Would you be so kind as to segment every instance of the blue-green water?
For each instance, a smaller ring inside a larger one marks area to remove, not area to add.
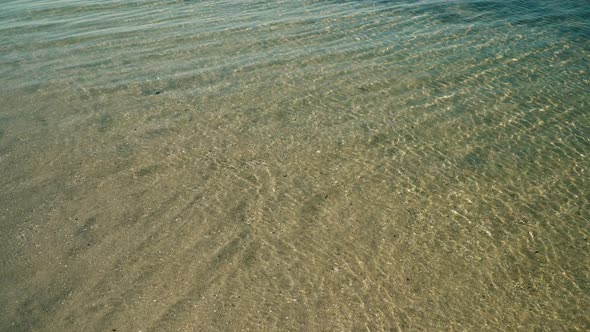
[[[485,331],[585,331],[590,329],[590,176],[590,3],[583,1],[28,1],[1,1],[0,7],[0,331],[381,331]]]

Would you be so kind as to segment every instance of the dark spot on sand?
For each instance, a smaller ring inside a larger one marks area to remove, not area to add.
[[[383,133],[380,133],[373,135],[370,140],[369,143],[370,146],[378,146],[389,142],[389,139],[387,135]]]
[[[151,165],[141,168],[138,172],[137,170],[136,175],[141,177],[150,175],[154,174],[161,168],[160,165],[154,164],[155,165]]]
[[[488,157],[487,152],[478,147],[469,152],[463,158],[460,163],[465,167],[472,168],[478,168],[482,167],[486,165],[488,161]]]
[[[130,143],[126,142],[122,142],[122,143],[117,145],[115,148],[116,154],[122,157],[127,157],[133,154],[133,147]]]
[[[170,133],[172,130],[168,128],[160,127],[162,128],[157,128],[146,131],[143,135],[144,138],[152,139],[153,138],[161,137]]]
[[[112,117],[109,114],[105,113],[99,116],[96,126],[97,126],[97,131],[102,133],[108,131],[111,127],[114,121]]]

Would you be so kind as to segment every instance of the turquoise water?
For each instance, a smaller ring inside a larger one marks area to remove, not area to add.
[[[224,331],[499,330],[580,331],[589,330],[590,290],[590,176],[590,4],[582,1],[43,1],[0,2],[0,161],[0,331]]]

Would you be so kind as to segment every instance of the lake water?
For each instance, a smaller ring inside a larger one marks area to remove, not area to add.
[[[0,11],[0,331],[589,331],[590,321],[590,3],[586,0],[409,1],[348,0],[123,1],[3,0]]]

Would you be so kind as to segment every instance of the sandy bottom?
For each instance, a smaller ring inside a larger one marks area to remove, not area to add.
[[[92,91],[65,86],[3,93],[0,120],[0,331],[268,331],[461,330],[480,331],[517,330],[580,331],[589,329],[589,296],[588,157],[580,157],[588,138],[569,124],[588,118],[582,113],[563,113],[563,117],[533,123],[523,114],[493,110],[473,117],[425,111],[406,105],[384,113],[370,87],[349,85],[348,89],[293,93],[287,87],[258,91],[242,90],[192,97],[166,88],[131,86],[120,90]]]

